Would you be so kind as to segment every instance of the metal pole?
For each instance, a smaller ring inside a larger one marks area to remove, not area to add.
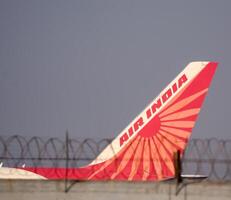
[[[66,159],[65,174],[65,192],[66,194],[68,190],[67,186],[68,178],[68,174],[69,160],[69,146],[68,148],[69,143],[69,139],[68,130],[66,132],[66,139],[65,137],[66,141],[65,147],[66,151]]]
[[[181,173],[182,173],[181,158],[180,152],[178,149],[174,154],[174,163],[175,171],[175,175],[177,182],[177,184],[180,184],[182,181]]]

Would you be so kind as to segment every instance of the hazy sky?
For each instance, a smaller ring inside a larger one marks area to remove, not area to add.
[[[0,124],[0,135],[7,135],[18,134],[26,136],[63,136],[67,127],[72,137],[81,138],[109,138],[114,137],[190,62],[200,60],[212,60],[220,63],[208,95],[193,132],[192,136],[198,138],[208,138],[212,137],[225,138],[230,138],[231,96],[230,92],[231,80],[231,69],[230,65],[231,51],[231,1],[212,0],[204,1],[185,1],[107,0],[78,0],[73,1],[23,0],[0,0]]]

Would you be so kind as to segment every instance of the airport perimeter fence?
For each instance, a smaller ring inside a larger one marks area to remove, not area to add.
[[[0,167],[21,167],[25,166],[36,167],[69,167],[71,168],[84,166],[94,160],[97,156],[105,147],[111,143],[112,139],[100,139],[102,140],[86,139],[83,140],[70,138],[63,139],[57,138],[49,138],[45,139],[40,137],[31,137],[31,138],[15,135],[7,137],[5,136],[0,136]],[[183,157],[182,166],[184,174],[188,174],[197,175],[195,174],[207,175],[210,181],[231,181],[231,140],[225,140],[213,138],[214,139],[193,139],[189,141],[188,145]]]

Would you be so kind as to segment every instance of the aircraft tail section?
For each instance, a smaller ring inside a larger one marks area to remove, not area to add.
[[[203,102],[207,93],[218,63],[213,62],[193,62],[188,64],[184,70],[133,120],[99,155],[90,165],[80,168],[32,168],[26,167],[24,170],[37,174],[42,177],[49,179],[67,179],[90,180],[140,180],[144,181],[149,180],[153,180],[157,181],[171,178],[175,176],[174,159],[174,153],[178,151],[182,154],[185,149]]]
[[[162,180],[175,175],[173,156],[174,152],[179,150],[183,154],[205,97],[208,91],[210,83],[217,67],[217,63],[213,62],[192,62],[150,103],[113,141],[89,166],[100,166],[88,179],[98,179],[103,173],[107,172],[109,179],[148,180]]]

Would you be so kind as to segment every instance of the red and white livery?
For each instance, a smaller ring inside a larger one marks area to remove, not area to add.
[[[10,168],[0,167],[0,178],[13,179],[58,179],[81,180],[108,180],[151,181],[157,181],[169,179],[174,177],[175,173],[173,155],[178,150],[183,154],[205,97],[208,91],[209,87],[217,66],[217,62],[193,62],[189,63],[183,71],[150,103],[97,157],[92,163],[87,166],[80,168],[50,168],[40,167]]]

